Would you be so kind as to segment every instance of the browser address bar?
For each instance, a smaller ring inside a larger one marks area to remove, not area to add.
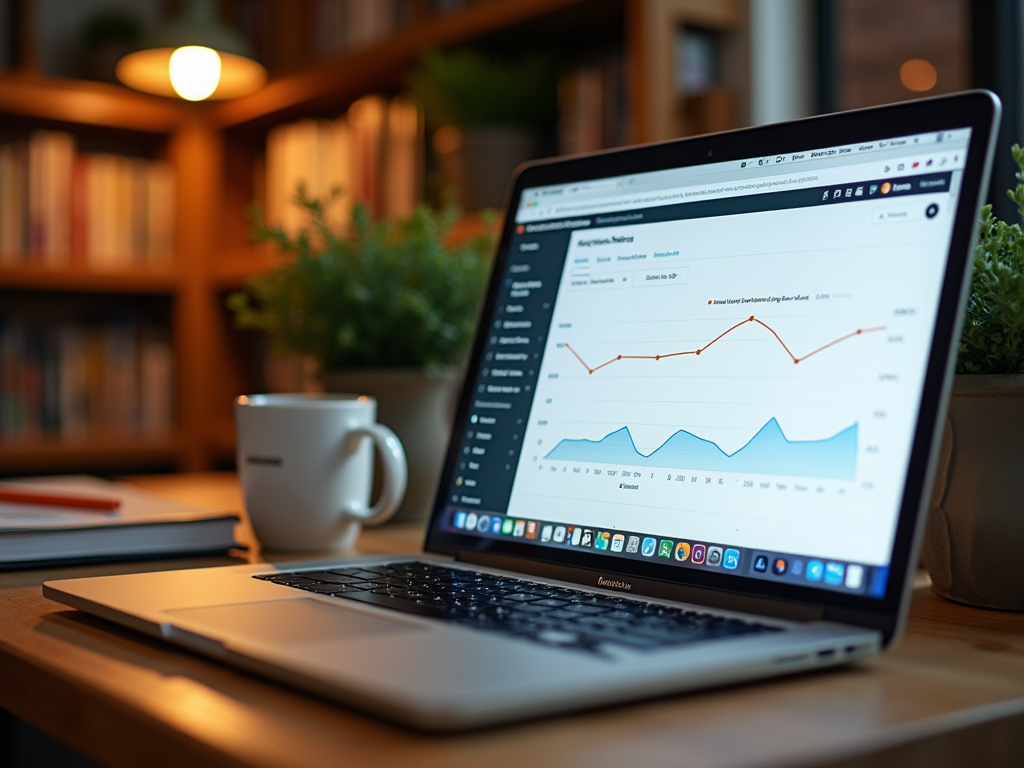
[[[570,215],[584,215],[746,195],[855,182],[867,178],[883,178],[897,170],[884,163],[872,162],[820,170],[815,173],[785,174],[763,178],[704,184],[594,198],[577,202],[551,202],[536,208],[521,208],[516,220],[525,221],[554,218]],[[933,155],[936,161],[944,159],[943,170],[953,170],[962,167],[962,150],[954,163],[952,152],[947,159],[942,155]]]

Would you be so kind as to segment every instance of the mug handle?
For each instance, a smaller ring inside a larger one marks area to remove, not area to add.
[[[343,511],[344,515],[358,521],[367,526],[383,523],[390,519],[403,501],[407,485],[408,472],[405,452],[399,439],[392,430],[380,423],[359,427],[349,431],[348,439],[356,439],[362,436],[372,438],[381,456],[384,472],[384,476],[380,496],[376,504],[368,508],[362,504],[349,504]]]

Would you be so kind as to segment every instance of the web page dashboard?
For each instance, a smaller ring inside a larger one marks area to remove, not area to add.
[[[523,191],[500,299],[475,385],[476,394],[446,517],[448,530],[706,568],[878,596],[884,588],[970,132],[963,130],[764,158]]]

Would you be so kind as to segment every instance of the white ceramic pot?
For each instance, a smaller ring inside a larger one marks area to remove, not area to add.
[[[448,444],[457,397],[462,378],[460,370],[448,369],[429,375],[419,370],[407,369],[351,369],[323,373],[320,377],[326,391],[336,393],[362,394],[374,396],[378,402],[377,421],[389,426],[398,436],[404,446],[408,465],[408,483],[404,501],[392,519],[396,521],[423,520],[431,511]]]
[[[955,381],[943,439],[924,542],[923,557],[936,593],[953,601],[989,608],[1024,611],[1024,568],[1021,564],[1024,550],[1024,375],[957,375]]]

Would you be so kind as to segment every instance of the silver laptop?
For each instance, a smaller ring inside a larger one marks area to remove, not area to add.
[[[991,93],[971,93],[525,166],[514,179],[498,253],[422,555],[253,565],[48,582],[45,596],[231,664],[418,728],[458,729],[847,663],[876,653],[897,638],[903,625],[967,290],[971,248],[1001,107]]]

